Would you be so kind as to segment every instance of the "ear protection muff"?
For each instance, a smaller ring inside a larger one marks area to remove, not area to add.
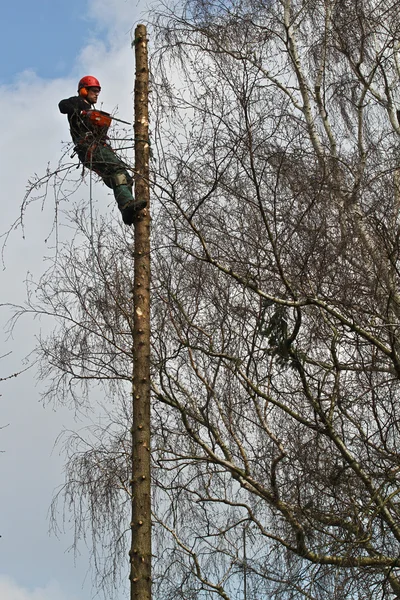
[[[79,95],[83,97],[85,97],[88,95],[88,91],[87,88],[83,87],[79,89]]]

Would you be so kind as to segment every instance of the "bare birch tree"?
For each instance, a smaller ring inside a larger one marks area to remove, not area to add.
[[[156,84],[160,147],[158,180],[162,210],[156,247],[159,300],[155,311],[154,394],[169,410],[160,411],[157,429],[164,435],[164,455],[156,457],[160,467],[158,485],[170,473],[163,520],[177,556],[161,597],[239,597],[239,574],[246,566],[250,598],[400,598],[399,566],[398,437],[399,351],[399,200],[398,185],[399,127],[396,116],[399,70],[398,35],[400,27],[399,2],[347,1],[206,2],[192,1],[161,6],[154,24],[158,35],[153,65]],[[251,545],[244,563],[242,535],[245,526]]]

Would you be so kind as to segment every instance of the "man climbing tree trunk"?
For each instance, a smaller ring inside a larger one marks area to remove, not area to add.
[[[146,205],[146,201],[142,199],[137,199],[132,196],[132,179],[125,163],[119,158],[110,145],[107,133],[113,117],[108,113],[93,109],[96,103],[101,90],[100,82],[94,76],[85,76],[78,82],[78,95],[61,101],[59,105],[60,112],[67,115],[72,139],[75,145],[75,151],[83,165],[100,176],[106,185],[112,189],[124,223],[132,226],[136,216]]]

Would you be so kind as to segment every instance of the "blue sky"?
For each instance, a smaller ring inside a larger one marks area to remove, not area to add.
[[[101,37],[104,32],[104,26],[88,15],[87,3],[82,0],[70,0],[61,2],[56,0],[22,0],[2,3],[0,33],[0,54],[3,58],[0,64],[0,84],[12,82],[17,72],[28,70],[33,70],[38,76],[46,79],[65,76],[70,72],[73,62],[88,39],[96,36]]]
[[[105,110],[116,111],[122,119],[132,119],[134,60],[131,44],[131,29],[139,22],[146,0],[20,0],[2,4],[0,27],[0,155],[1,207],[0,234],[17,218],[28,181],[34,173],[44,174],[48,166],[55,169],[62,154],[63,142],[69,139],[67,119],[57,111],[58,100],[75,94],[80,76],[94,74],[102,84],[101,100]],[[68,409],[43,408],[33,370],[15,379],[0,383],[0,425],[8,425],[0,434],[0,600],[88,600],[92,597],[88,552],[83,546],[77,559],[69,549],[72,541],[67,521],[65,535],[49,535],[49,508],[55,489],[63,483],[63,458],[53,443],[64,428],[76,429],[83,426]],[[25,296],[25,281],[28,271],[36,281],[45,268],[44,257],[52,253],[51,242],[46,242],[54,216],[54,200],[51,194],[44,206],[32,205],[27,212],[25,232],[15,231],[9,239],[4,256],[6,269],[0,270],[0,303],[23,303]],[[3,329],[10,315],[0,305],[0,357],[6,355],[0,362],[0,379],[21,369],[22,361],[35,345],[35,336],[45,325],[25,320],[10,340]],[[95,210],[108,210],[119,219],[118,212],[104,185],[96,181],[94,185]],[[83,183],[74,202],[87,201],[89,188]]]

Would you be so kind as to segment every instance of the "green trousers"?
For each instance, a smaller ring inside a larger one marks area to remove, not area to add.
[[[103,180],[105,184],[113,190],[114,196],[120,210],[122,210],[128,205],[133,202],[132,186],[133,180],[126,168],[126,164],[122,161],[108,144],[97,142],[89,144],[81,143],[76,145],[76,150],[79,158],[86,168],[90,169],[97,173]]]

